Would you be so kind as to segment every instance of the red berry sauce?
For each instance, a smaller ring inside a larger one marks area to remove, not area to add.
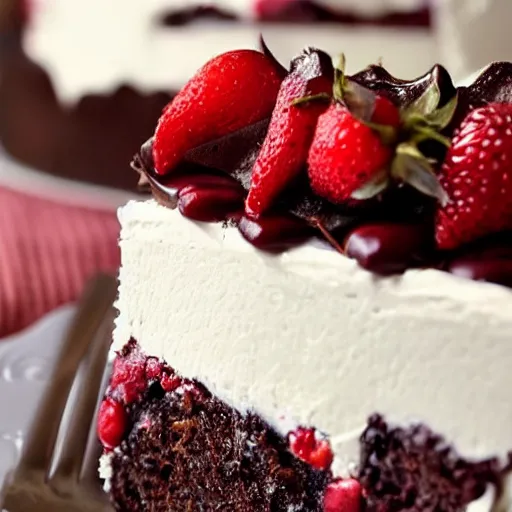
[[[99,438],[105,449],[111,450],[119,446],[129,429],[131,412],[152,393],[160,396],[172,392],[185,385],[195,387],[195,384],[182,379],[170,368],[154,357],[149,357],[143,354],[135,341],[131,340],[114,360],[110,382],[104,399],[99,409],[97,429]],[[142,428],[150,428],[151,418],[146,418],[137,427]]]
[[[328,440],[317,437],[317,431],[312,428],[299,427],[294,431],[288,434],[289,447],[291,452],[300,459],[308,463],[315,468],[322,470],[326,470],[330,468],[333,460],[333,453]]]
[[[361,484],[356,480],[351,478],[349,479],[339,479],[332,482],[327,486],[324,497],[324,512],[362,512],[364,504],[363,491]]]
[[[107,398],[101,403],[98,415],[97,431],[99,439],[104,447],[108,450],[114,449],[122,442],[127,426],[127,414],[123,405],[111,398]]]

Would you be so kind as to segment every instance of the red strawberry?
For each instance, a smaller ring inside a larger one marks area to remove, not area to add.
[[[393,155],[392,149],[383,143],[378,133],[352,115],[348,108],[340,104],[332,104],[328,110],[319,117],[313,141],[309,153],[308,159],[310,184],[316,193],[335,203],[348,201],[353,193],[374,178],[389,165]],[[379,124],[387,124],[395,127],[399,118],[398,110],[387,99],[377,96],[376,107],[373,114],[378,113]]]
[[[494,103],[472,111],[462,122],[455,134],[440,174],[440,180],[449,197],[449,202],[443,207],[439,208],[436,221],[436,238],[438,246],[442,249],[451,249],[485,235],[499,231],[512,229],[512,104],[504,104]]]
[[[299,73],[291,73],[282,83],[267,135],[252,171],[251,186],[246,202],[246,211],[249,215],[257,217],[269,207],[276,197],[297,174],[306,162],[308,152],[314,133],[318,117],[328,107],[328,103],[320,101],[314,101],[301,105],[292,105],[293,101],[309,95],[328,94],[332,91],[332,82],[326,77],[319,77],[311,81]]]
[[[182,158],[187,151],[207,142],[226,135],[269,116],[273,109],[281,82],[280,72],[270,58],[259,52],[252,50],[239,50],[226,53],[212,59],[202,68],[196,74],[165,109],[156,129],[153,148],[153,156],[157,173],[164,174],[170,171]]]

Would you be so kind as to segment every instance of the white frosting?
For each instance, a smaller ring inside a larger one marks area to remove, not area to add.
[[[256,48],[260,32],[278,58],[286,64],[307,45],[317,46],[334,55],[344,50],[349,56],[348,71],[359,70],[382,57],[387,68],[393,73],[404,78],[412,78],[423,73],[436,61],[437,54],[435,40],[429,31],[420,29],[406,29],[362,28],[325,24],[292,25],[243,23],[206,23],[172,29],[159,27],[155,23],[157,16],[169,8],[169,0],[90,0],[83,2],[64,0],[44,0],[44,4],[35,10],[25,45],[28,54],[50,71],[59,96],[64,102],[74,102],[86,93],[111,91],[123,83],[130,83],[144,91],[165,90],[183,85],[205,62],[215,55],[237,48]],[[410,4],[413,0],[374,0],[371,4],[381,8]],[[247,9],[247,2],[224,0],[219,3],[226,8]],[[361,8],[371,5],[368,1],[349,3]],[[348,4],[346,0],[339,5]]]
[[[369,415],[377,410],[397,422],[423,421],[455,443],[461,453],[471,458],[503,454],[512,447],[512,375],[510,371],[512,320],[512,290],[496,285],[472,282],[435,270],[410,270],[400,277],[379,278],[323,245],[310,243],[273,257],[255,249],[241,238],[236,228],[192,222],[152,201],[130,202],[120,210],[122,263],[114,346],[119,349],[132,335],[147,353],[161,357],[186,377],[199,379],[220,396],[241,409],[251,407],[278,426],[283,415],[301,425],[313,425],[329,435],[336,455],[335,472],[343,472],[357,457],[357,439]]]

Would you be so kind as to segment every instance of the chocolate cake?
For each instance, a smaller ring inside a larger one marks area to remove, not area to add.
[[[346,74],[344,58],[336,63],[323,51],[308,47],[284,69],[263,43],[263,52],[237,49],[212,59],[196,73],[164,111],[153,134],[131,162],[140,177],[139,185],[153,194],[152,201],[132,201],[120,210],[122,263],[113,348],[116,352],[111,381],[99,413],[98,434],[104,448],[100,470],[116,510],[194,510],[368,512],[500,512],[510,510],[511,434],[512,406],[508,400],[511,318],[512,206],[508,193],[512,152],[512,64],[503,62],[491,65],[468,87],[454,87],[448,71],[438,64],[415,81],[400,80],[375,64],[354,75]]]

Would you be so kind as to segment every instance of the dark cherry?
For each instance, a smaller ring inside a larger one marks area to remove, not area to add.
[[[281,215],[269,215],[261,217],[257,219],[250,218],[244,215],[240,217],[238,224],[239,231],[247,241],[259,249],[274,252],[279,252],[304,242],[313,236],[314,232],[312,228],[305,222],[295,217],[283,214]]]
[[[243,208],[244,198],[244,193],[242,189],[237,189],[233,187],[219,188],[208,188],[189,185],[183,189],[178,195],[178,208],[182,215],[194,220],[208,222],[225,220],[234,212]]]
[[[456,259],[450,263],[447,269],[452,274],[462,277],[479,281],[485,281],[512,287],[512,253],[509,259],[485,258],[466,256],[461,257]]]
[[[479,281],[483,281],[490,282],[512,287],[512,232],[504,232],[487,237],[462,248],[449,258],[446,265],[445,269],[455,275]]]
[[[345,238],[345,252],[348,257],[356,259],[361,266],[376,273],[384,275],[404,272],[407,268],[416,265],[425,260],[431,239],[425,226],[419,225],[387,223],[376,223],[361,226],[355,229]]]
[[[228,175],[202,174],[180,174],[171,174],[160,180],[169,189],[173,189],[180,192],[189,187],[214,188],[224,189],[225,188],[233,188],[239,190],[243,190],[239,183]]]

